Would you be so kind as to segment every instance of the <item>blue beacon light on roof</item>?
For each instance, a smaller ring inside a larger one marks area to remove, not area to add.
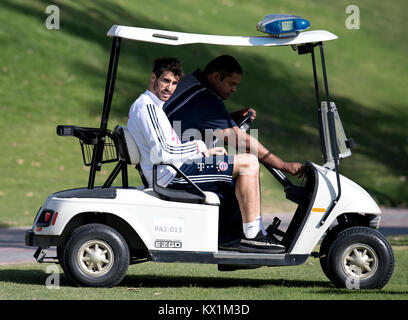
[[[294,15],[276,14],[272,14],[270,15],[266,15],[263,20],[259,22],[256,26],[257,30],[278,37],[288,37],[295,36],[301,31],[305,30],[310,27],[310,22],[302,17]]]

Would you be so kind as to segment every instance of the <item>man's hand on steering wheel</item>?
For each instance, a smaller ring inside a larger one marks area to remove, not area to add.
[[[241,120],[247,116],[249,112],[252,112],[252,115],[250,119],[251,122],[255,120],[256,116],[256,112],[254,109],[249,107],[250,108],[245,108],[241,110],[236,111],[231,113],[230,114],[234,121],[238,123],[242,121]]]
[[[291,174],[292,176],[298,175],[299,178],[303,176],[304,172],[304,166],[301,164],[297,162],[286,162],[284,166],[283,171],[284,171]]]

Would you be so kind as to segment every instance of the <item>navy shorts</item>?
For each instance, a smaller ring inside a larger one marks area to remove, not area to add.
[[[223,193],[222,191],[227,188],[228,189],[231,184],[233,179],[232,177],[234,156],[222,155],[224,156],[214,156],[206,158],[203,157],[183,164],[179,169],[182,172],[203,191],[209,191],[217,193]],[[175,189],[182,189],[184,190],[190,186],[186,180],[179,174],[177,174],[167,187]]]
[[[191,162],[185,163],[179,168],[183,173],[203,191],[209,191],[215,193],[220,198],[219,219],[219,241],[224,242],[242,238],[242,218],[238,203],[235,194],[235,179],[232,178],[234,155],[224,155],[198,159]],[[186,190],[193,187],[178,173],[168,186],[169,188],[181,190]]]

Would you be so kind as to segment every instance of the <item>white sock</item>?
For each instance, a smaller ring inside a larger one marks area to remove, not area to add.
[[[259,226],[260,230],[262,230],[264,236],[268,235],[267,234],[267,233],[264,227],[262,219],[262,216],[258,216],[256,219],[256,221],[259,221]]]
[[[260,229],[260,225],[258,220],[255,220],[255,221],[247,223],[243,223],[243,229],[245,237],[249,239],[255,238],[258,233]]]

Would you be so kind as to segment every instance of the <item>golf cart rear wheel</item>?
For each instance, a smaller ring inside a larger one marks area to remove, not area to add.
[[[101,224],[89,224],[79,227],[74,231],[63,252],[65,269],[68,278],[72,280],[78,285],[97,287],[110,287],[114,286],[120,282],[126,274],[130,260],[128,247],[126,242],[120,234],[114,229],[108,226]]]
[[[345,287],[351,289],[379,289],[385,286],[391,277],[394,267],[394,257],[392,249],[388,242],[382,234],[373,229],[365,227],[353,227],[345,230],[338,234],[337,238],[333,243],[328,254],[328,266],[330,274],[330,280],[338,287]]]

